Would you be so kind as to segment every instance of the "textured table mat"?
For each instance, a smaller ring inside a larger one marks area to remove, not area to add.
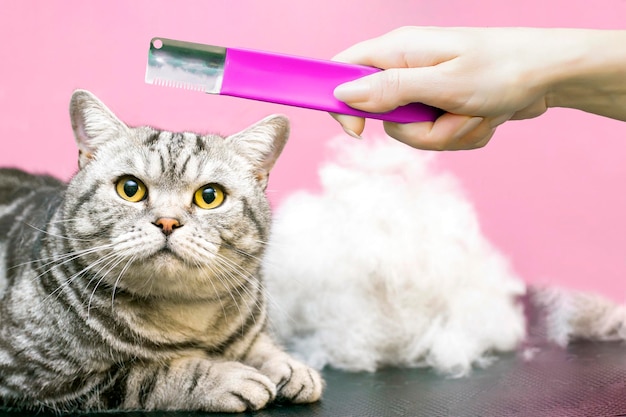
[[[513,353],[502,356],[488,368],[475,370],[470,376],[459,379],[451,379],[439,376],[427,369],[388,369],[373,373],[347,373],[334,370],[323,371],[328,385],[323,400],[316,404],[301,406],[289,406],[275,405],[266,410],[242,414],[257,417],[284,417],[288,416],[313,417],[377,417],[394,416],[427,417],[450,416],[459,417],[492,416],[496,417],[515,416],[544,417],[579,416],[601,417],[606,416],[626,416],[626,345],[619,343],[598,343],[580,342],[563,349],[548,345],[533,348],[532,360],[521,353]],[[131,417],[179,417],[202,416],[207,414],[186,412],[172,413],[159,412],[151,413],[132,412],[99,414],[100,416]],[[34,415],[29,413],[4,412],[7,415],[17,417]],[[222,417],[233,414],[211,414]],[[42,412],[42,416],[53,415]]]

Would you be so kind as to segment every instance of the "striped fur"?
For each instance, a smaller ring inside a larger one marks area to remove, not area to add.
[[[102,410],[178,410],[241,411],[260,408],[276,398],[300,403],[318,401],[323,387],[319,374],[291,358],[272,342],[265,332],[266,304],[259,268],[270,229],[270,209],[264,194],[268,175],[288,136],[288,123],[283,116],[270,117],[236,135],[226,137],[161,131],[148,127],[128,128],[89,92],[76,91],[71,102],[72,123],[80,153],[78,172],[67,185],[51,177],[36,176],[12,169],[0,170],[0,398],[5,406],[32,409],[46,408],[61,411]],[[220,184],[227,194],[223,204],[208,211],[193,204],[194,192],[206,184]],[[116,183],[127,174],[144,182],[148,197],[138,202],[125,201],[116,190]],[[176,219],[177,227],[168,232],[158,219]]]

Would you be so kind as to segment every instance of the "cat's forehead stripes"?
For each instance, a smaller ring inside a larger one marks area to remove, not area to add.
[[[207,149],[203,137],[195,133],[183,132],[156,131],[147,137],[144,142],[148,151],[145,155],[147,171],[154,177],[165,175],[171,180],[173,178],[192,178],[198,176],[200,167],[199,164],[202,154],[206,153]]]
[[[179,152],[183,149],[191,149],[195,154],[207,150],[202,136],[195,133],[185,132],[154,131],[144,140],[144,143],[148,149],[154,150],[159,149],[164,149],[171,155]]]

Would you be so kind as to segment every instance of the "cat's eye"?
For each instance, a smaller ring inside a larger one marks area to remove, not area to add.
[[[124,176],[119,179],[116,184],[116,190],[119,196],[125,200],[131,202],[137,202],[141,201],[146,198],[147,193],[147,189],[145,185],[138,179],[132,176]]]
[[[218,207],[224,202],[225,198],[225,193],[222,187],[216,184],[209,184],[202,187],[195,192],[193,200],[195,204],[199,207],[203,209],[213,209]]]

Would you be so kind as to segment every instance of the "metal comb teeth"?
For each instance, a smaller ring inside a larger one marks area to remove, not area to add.
[[[216,94],[220,92],[223,77],[226,52],[226,48],[160,38],[153,38],[150,43],[149,53],[145,79],[147,83],[163,86]]]
[[[153,78],[151,83],[158,86],[169,87],[194,91],[205,92],[207,86],[198,84],[193,84],[188,82],[178,81],[160,78]]]

